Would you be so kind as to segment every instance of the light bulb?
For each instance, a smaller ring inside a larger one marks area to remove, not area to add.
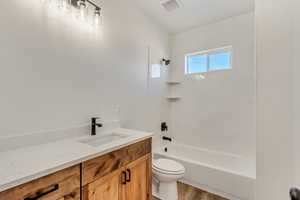
[[[84,0],[81,0],[79,5],[80,11],[80,15],[81,19],[84,19],[85,17],[85,13],[86,5]]]
[[[94,17],[94,22],[95,26],[99,26],[100,22],[100,17],[101,15],[100,10],[101,10],[98,6],[95,10]]]
[[[70,0],[62,0],[62,7],[64,11],[69,11],[70,9],[71,4],[70,6],[71,3]]]
[[[56,0],[56,4],[57,8],[62,9],[60,8],[64,8],[63,7],[64,0]]]

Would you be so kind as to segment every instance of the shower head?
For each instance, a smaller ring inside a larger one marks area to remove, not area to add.
[[[171,60],[163,58],[162,61],[167,67],[170,63],[171,61]]]

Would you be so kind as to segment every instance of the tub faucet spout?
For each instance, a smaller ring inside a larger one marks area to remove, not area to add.
[[[164,136],[161,138],[164,140],[168,140],[166,141],[172,142],[172,138]]]

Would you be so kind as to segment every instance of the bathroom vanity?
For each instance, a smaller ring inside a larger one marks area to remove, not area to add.
[[[140,134],[136,133],[125,138],[117,140],[108,144],[95,145],[93,151],[88,150],[82,153],[81,157],[76,153],[75,157],[72,162],[66,161],[69,164],[63,163],[60,164],[61,167],[55,168],[49,164],[49,169],[42,173],[37,171],[39,178],[34,179],[35,175],[19,177],[19,179],[14,180],[5,186],[0,184],[0,200],[152,200],[151,179],[151,158],[151,134]],[[87,139],[79,139],[74,140],[82,145],[89,140],[89,136]],[[40,167],[44,165],[42,160],[31,158]],[[21,168],[26,166],[25,161],[23,166],[9,165]],[[7,173],[13,172],[13,169],[7,168]],[[1,171],[1,176],[5,177],[5,171]],[[65,156],[68,154],[63,152],[61,156]],[[31,181],[26,182],[26,179]],[[17,160],[14,164],[18,163]],[[5,187],[9,188],[4,190]]]
[[[85,162],[81,164],[82,182],[82,194],[83,200],[151,200],[151,172],[152,168],[151,165],[151,140],[149,139],[134,144]]]

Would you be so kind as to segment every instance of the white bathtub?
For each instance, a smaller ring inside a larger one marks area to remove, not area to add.
[[[256,168],[255,159],[247,158],[240,156],[220,152],[216,152],[180,144],[173,144],[166,146],[169,150],[167,152],[163,151],[165,147],[161,147],[154,150],[154,159],[162,157],[170,158],[180,162],[186,167],[186,172],[183,182],[231,199],[234,200],[254,200],[255,192]]]

